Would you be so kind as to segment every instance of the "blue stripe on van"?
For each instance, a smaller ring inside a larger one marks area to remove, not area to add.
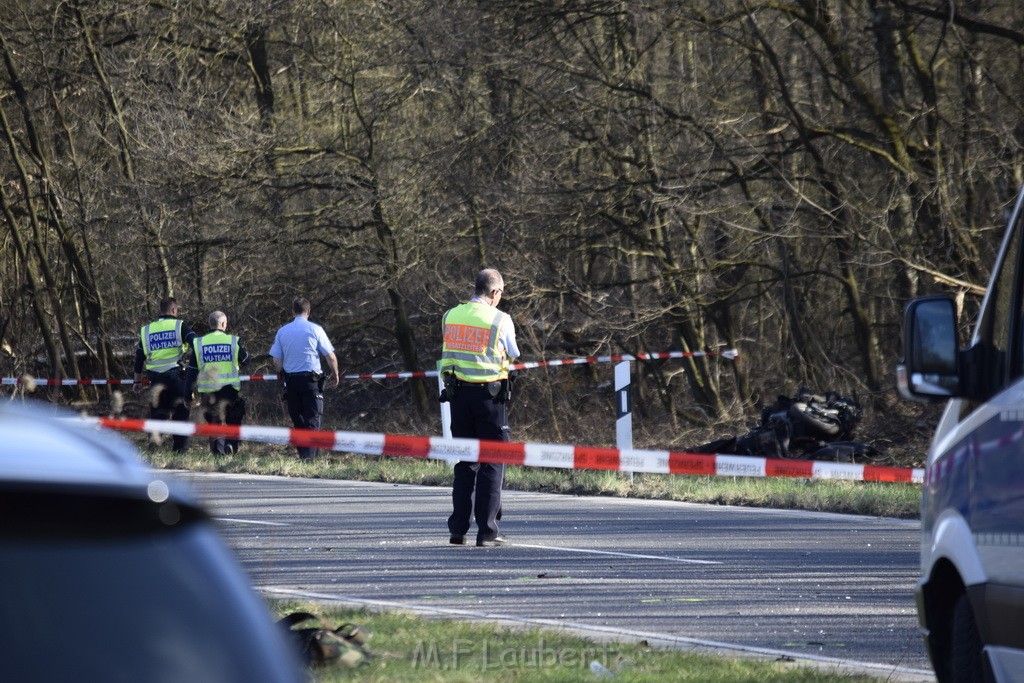
[[[1020,520],[1024,518],[1024,411],[1015,410],[1003,412],[986,421],[961,441],[939,456],[929,468],[922,506],[922,523],[925,529],[933,528],[936,516],[944,509],[954,508],[966,519],[979,544],[1019,545]]]

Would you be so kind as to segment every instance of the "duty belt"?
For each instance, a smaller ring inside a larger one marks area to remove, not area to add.
[[[283,372],[285,379],[305,379],[317,381],[323,377],[323,373],[312,371],[304,371],[300,372]]]
[[[147,369],[146,372],[151,375],[158,375],[181,374],[184,372],[184,368],[179,365],[175,365],[165,370],[159,370]]]

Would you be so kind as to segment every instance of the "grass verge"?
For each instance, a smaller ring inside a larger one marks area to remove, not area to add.
[[[464,683],[483,681],[566,683],[607,678],[625,682],[693,681],[703,683],[807,683],[877,681],[871,676],[844,674],[832,668],[818,669],[794,662],[712,656],[651,647],[643,642],[599,642],[552,630],[506,627],[492,624],[431,619],[399,612],[379,612],[291,602],[272,602],[272,608],[278,617],[294,611],[306,611],[318,615],[331,627],[354,622],[371,633],[367,645],[371,654],[368,663],[353,670],[339,665],[313,669],[313,682],[326,683],[345,681],[388,681]]]

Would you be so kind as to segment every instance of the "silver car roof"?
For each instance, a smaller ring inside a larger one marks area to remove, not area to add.
[[[101,428],[80,423],[73,413],[49,404],[25,401],[0,401],[0,481],[140,487],[150,489],[155,481],[157,489],[163,488],[166,497],[168,486],[167,477],[160,475],[141,459],[133,445],[122,437]],[[174,488],[178,494],[182,493],[180,483],[175,482]]]

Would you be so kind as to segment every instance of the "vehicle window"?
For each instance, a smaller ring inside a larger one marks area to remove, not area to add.
[[[987,382],[987,394],[991,395],[1005,386],[1008,381],[1021,375],[1024,364],[1020,355],[1020,327],[1022,320],[1020,310],[1021,298],[1020,293],[1021,275],[1019,264],[1022,229],[1019,219],[1014,226],[996,276],[991,283],[989,298],[979,332],[979,344],[985,349],[986,366],[981,370]],[[1016,347],[1011,357],[1011,343]]]
[[[43,514],[41,505],[24,511],[25,522],[8,519],[0,524],[0,570],[7,596],[0,617],[0,642],[5,680],[68,681],[199,681],[244,683],[257,680],[290,680],[282,674],[281,647],[267,637],[275,626],[269,614],[255,609],[261,605],[250,597],[208,521],[197,521],[173,524],[139,522],[148,515],[142,502],[95,502],[82,504],[64,527],[56,523],[56,514]],[[113,519],[119,509],[120,523]]]
[[[1010,341],[1011,357],[1008,380],[1013,381],[1024,375],[1024,264],[1020,263],[1024,255],[1020,252],[1024,251],[1024,236],[1024,220],[1018,220],[1014,230],[1012,245],[1017,255],[1015,278],[1007,277],[1007,286],[1015,288],[1016,296],[1011,305],[1011,309],[1015,317],[1009,323],[1012,327],[1012,333]]]

